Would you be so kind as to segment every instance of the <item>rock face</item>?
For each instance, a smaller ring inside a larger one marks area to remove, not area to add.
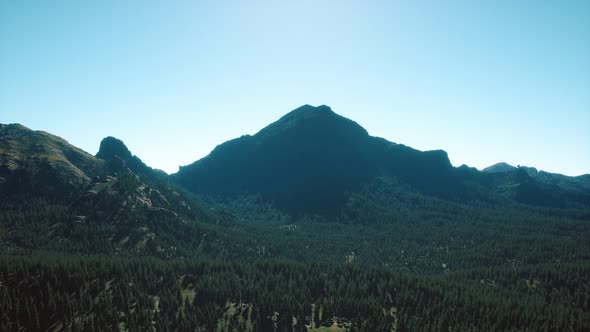
[[[354,189],[362,182],[378,175],[393,174],[424,190],[434,190],[449,181],[453,176],[453,169],[444,151],[434,151],[422,152],[369,135],[366,130],[355,122],[336,114],[327,106],[316,107],[305,105],[292,111],[252,136],[247,135],[224,143],[215,148],[210,155],[190,165],[181,168],[173,177],[179,183],[196,193],[230,195],[245,192],[262,194],[282,208],[294,211],[321,212],[341,203],[345,191]]]
[[[101,141],[99,151],[95,157],[105,160],[110,160],[117,156],[124,160],[128,160],[132,158],[132,154],[126,146],[122,141],[114,137],[109,136],[105,138]]]
[[[163,171],[155,170],[149,167],[138,157],[132,154],[122,140],[110,136],[105,138],[101,141],[99,150],[95,157],[107,161],[107,169],[111,172],[116,172],[122,168],[127,168],[138,175],[157,180],[163,180],[168,176]]]

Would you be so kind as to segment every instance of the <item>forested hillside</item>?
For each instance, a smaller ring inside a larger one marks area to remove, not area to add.
[[[586,331],[590,328],[589,264],[556,264],[492,270],[484,269],[430,276],[393,272],[380,268],[359,267],[353,264],[299,263],[269,260],[253,264],[243,264],[204,259],[162,260],[151,258],[137,258],[38,256],[0,256],[0,272],[2,287],[0,327],[4,330],[123,330],[138,331],[155,330],[174,331],[321,331],[323,326],[335,331]]]

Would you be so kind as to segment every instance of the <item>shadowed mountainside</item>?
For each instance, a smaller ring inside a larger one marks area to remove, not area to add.
[[[224,143],[216,147],[210,155],[190,165],[180,168],[179,172],[173,175],[173,179],[193,192],[232,195],[244,192],[260,193],[280,207],[292,211],[302,210],[319,212],[329,210],[342,203],[344,191],[357,189],[359,184],[379,175],[395,175],[407,182],[427,192],[441,193],[440,188],[454,185],[454,172],[446,153],[442,150],[423,152],[376,137],[369,136],[366,130],[356,123],[335,113],[327,106],[314,107],[305,105],[289,113],[252,136],[247,135]]]
[[[345,193],[358,190],[360,185],[378,177],[391,177],[410,190],[419,192],[425,195],[456,201],[516,202],[535,205],[560,207],[572,204],[583,204],[588,202],[589,192],[572,192],[552,182],[539,181],[526,172],[506,173],[517,168],[504,164],[498,164],[481,172],[465,166],[457,168],[452,166],[445,151],[439,150],[423,152],[373,136],[355,122],[336,114],[327,105],[316,107],[305,105],[287,114],[252,136],[246,135],[219,145],[206,157],[187,166],[180,167],[179,172],[171,176],[174,181],[196,194],[220,197],[234,197],[243,193],[259,194],[279,208],[294,213],[334,213],[346,202]]]

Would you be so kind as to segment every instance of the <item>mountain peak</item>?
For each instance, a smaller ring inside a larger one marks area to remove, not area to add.
[[[327,106],[304,105],[290,112],[252,136],[243,136],[219,145],[206,157],[180,169],[172,178],[197,194],[238,195],[245,192],[261,194],[279,207],[292,212],[332,213],[343,203],[346,191],[358,189],[361,184],[380,176],[393,176],[420,190],[434,192],[436,188],[448,188],[451,184],[453,169],[445,152],[441,150],[423,152],[379,138],[369,136],[368,132],[357,123],[334,112]]]
[[[334,113],[330,107],[326,105],[323,104],[318,106],[314,106],[309,104],[305,104],[301,106],[288,113],[288,114],[307,113],[318,112],[325,111]]]
[[[111,136],[105,138],[101,141],[99,151],[96,155],[97,158],[107,161],[107,164],[111,172],[118,172],[123,168],[127,168],[137,175],[141,175],[153,178],[159,178],[161,179],[166,176],[166,173],[162,171],[153,169],[149,167],[138,157],[132,154],[130,150],[126,146],[123,141]]]
[[[105,160],[110,160],[117,156],[124,160],[130,159],[133,155],[131,153],[124,143],[124,142],[114,137],[110,136],[105,138],[101,141],[99,150],[95,157]]]
[[[12,123],[10,124],[0,124],[0,130],[18,130],[31,131],[31,129],[18,123]]]
[[[276,134],[294,130],[301,129],[307,133],[316,132],[321,132],[329,135],[332,131],[345,131],[351,134],[357,134],[361,136],[368,136],[368,132],[364,128],[354,121],[344,117],[332,111],[330,107],[325,105],[315,106],[306,104],[297,108],[283,116],[278,120],[259,131],[255,136],[259,138],[273,136]]]
[[[29,191],[54,197],[60,196],[64,193],[70,193],[74,189],[89,182],[91,177],[99,174],[103,163],[91,155],[72,145],[62,138],[42,131],[36,131],[19,124],[0,124],[0,192],[11,194]]]
[[[329,106],[323,105],[318,106],[314,106],[307,104],[299,107],[288,113],[282,117],[276,122],[290,121],[298,119],[308,119],[321,116],[338,116]]]
[[[500,162],[485,168],[481,171],[488,173],[504,173],[512,171],[518,168],[509,164],[505,162]]]

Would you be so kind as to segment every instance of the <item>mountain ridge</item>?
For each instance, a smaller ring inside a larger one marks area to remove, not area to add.
[[[106,161],[108,166],[111,171],[115,171],[123,166],[128,167],[130,170],[139,175],[143,175],[149,178],[163,180],[167,178],[167,174],[163,171],[149,167],[137,156],[132,154],[123,141],[112,136],[108,136],[103,139],[100,144],[99,150],[96,155],[96,157]]]
[[[512,172],[488,174],[466,166],[452,167],[444,150],[425,152],[367,135],[354,124],[323,110],[323,114],[288,118],[261,135],[245,136],[222,144],[207,158],[192,165],[202,178],[220,189],[221,197],[208,197],[206,192],[195,195],[183,189],[175,176],[157,176],[118,139],[108,137],[95,157],[76,148],[60,138],[18,126],[0,126],[0,222],[0,285],[5,293],[0,305],[2,330],[191,330],[204,331],[226,328],[239,331],[302,330],[343,326],[360,331],[403,330],[506,330],[509,321],[515,329],[544,330],[549,324],[578,331],[588,331],[588,291],[590,210],[588,196],[531,177],[541,173],[521,167]],[[55,186],[79,178],[66,187]]]
[[[328,106],[302,105],[252,135],[245,135],[218,145],[209,155],[190,164],[179,168],[179,172],[169,175],[146,165],[140,158],[132,154],[123,141],[111,136],[104,138],[95,157],[56,136],[40,131],[33,131],[19,124],[1,125],[0,156],[0,190],[24,188],[21,181],[28,181],[28,187],[48,188],[55,193],[90,183],[93,177],[116,173],[120,169],[128,168],[131,172],[153,182],[173,182],[199,196],[236,197],[243,194],[260,194],[277,208],[294,213],[336,213],[346,202],[346,195],[359,189],[361,185],[377,177],[390,177],[402,185],[427,195],[458,201],[475,200],[510,200],[531,205],[563,206],[572,202],[584,205],[590,194],[590,176],[569,177],[525,167],[518,168],[501,162],[480,171],[467,166],[453,167],[445,150],[420,151],[404,145],[369,135],[367,130],[354,121],[337,114]]]
[[[12,124],[6,125],[0,124],[0,176],[3,180],[0,191],[39,191],[54,195],[64,192],[68,192],[77,187],[88,183],[92,177],[102,174],[103,161],[72,145],[62,138],[43,131],[35,131],[19,124]]]
[[[523,166],[519,165],[516,167],[504,162],[500,162],[483,169],[482,172],[486,173],[508,173],[522,170],[528,174],[531,177],[543,183],[557,186],[563,189],[586,193],[590,193],[590,174],[584,174],[576,176],[568,176],[558,173],[553,173],[542,170],[538,170],[534,167]]]
[[[572,200],[554,192],[571,188],[562,187],[556,182],[523,179],[528,173],[514,177],[508,176],[503,172],[478,171],[467,167],[453,167],[445,150],[420,151],[407,146],[369,135],[367,130],[354,121],[339,115],[326,105],[317,106],[304,105],[288,113],[251,136],[247,135],[220,144],[207,156],[188,165],[180,167],[178,172],[170,175],[172,180],[197,195],[234,196],[243,193],[260,193],[279,208],[298,212],[321,213],[338,210],[345,200],[343,193],[357,190],[361,184],[379,176],[387,176],[397,178],[404,184],[425,194],[453,200],[479,200],[485,197],[494,200],[493,196],[504,197],[521,203],[560,206]],[[575,195],[590,195],[590,190],[577,190]],[[511,167],[508,163],[495,166],[505,169]],[[573,201],[583,201],[584,197],[574,196]]]
[[[393,170],[418,185],[428,187],[427,182],[412,173],[416,173],[429,177],[426,173],[434,168],[441,172],[449,172],[452,168],[446,152],[439,150],[423,152],[379,138],[370,136],[366,130],[357,123],[335,113],[326,105],[316,107],[305,105],[288,113],[251,136],[242,136],[219,145],[207,156],[189,165],[180,167],[179,172],[170,175],[173,180],[194,192],[207,192],[225,194],[237,194],[241,192],[260,192],[284,208],[295,210],[302,208],[320,212],[325,207],[339,205],[342,201],[341,194],[347,190],[354,190],[361,183],[379,174],[384,170]]]

